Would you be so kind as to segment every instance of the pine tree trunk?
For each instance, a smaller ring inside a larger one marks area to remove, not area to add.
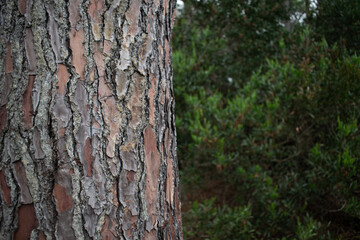
[[[176,0],[27,0],[1,0],[0,87],[0,179],[1,213],[0,234],[2,239],[182,239],[176,147],[170,40]]]
[[[289,14],[290,8],[290,0],[285,0],[284,3],[285,8],[286,12],[287,15],[291,15]],[[286,30],[291,31],[291,23],[290,18],[284,22],[285,28]]]

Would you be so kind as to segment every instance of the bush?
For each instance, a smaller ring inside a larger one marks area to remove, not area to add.
[[[184,216],[185,234],[191,239],[243,239],[252,238],[279,239],[283,238],[310,239],[329,239],[333,236],[352,238],[360,235],[360,201],[359,194],[360,134],[359,130],[360,108],[360,58],[355,55],[350,56],[335,47],[329,47],[326,42],[312,43],[305,52],[301,52],[301,45],[296,52],[285,59],[269,60],[263,68],[258,70],[242,88],[238,89],[234,97],[228,97],[221,93],[199,89],[198,94],[190,95],[182,91],[186,113],[177,115],[181,167],[184,179],[191,179],[186,174],[191,172],[192,179],[196,176],[200,184],[207,185],[200,179],[214,178],[221,179],[221,186],[229,186],[234,191],[227,196],[222,208],[214,207],[214,200],[200,204],[196,203],[190,212]],[[217,223],[225,224],[228,228],[225,232],[217,227]],[[285,49],[289,53],[293,50]],[[194,221],[201,225],[194,225]]]
[[[340,43],[346,46],[349,50],[354,51],[360,51],[360,22],[359,18],[360,12],[360,2],[352,0],[322,0],[318,2],[318,7],[316,12],[315,25],[317,31],[319,36],[325,36],[326,40],[331,44]]]
[[[250,239],[254,236],[252,227],[250,222],[251,214],[249,207],[244,207],[230,208],[226,206],[220,207],[214,207],[215,198],[213,198],[203,202],[203,203],[194,202],[189,213],[184,218],[185,222],[190,222],[193,224],[184,226],[184,235],[185,239],[235,239]]]

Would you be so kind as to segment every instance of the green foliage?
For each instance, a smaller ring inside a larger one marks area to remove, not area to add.
[[[319,223],[315,221],[315,220],[308,216],[306,216],[305,219],[305,226],[298,218],[298,221],[296,233],[298,239],[301,240],[305,240],[314,239],[317,235],[317,233],[316,233],[319,227]]]
[[[175,91],[177,103],[177,114],[176,118],[181,176],[185,198],[196,200],[183,215],[185,239],[358,239],[360,235],[360,60],[356,53],[356,46],[342,45],[340,37],[330,41],[319,27],[309,24],[317,21],[318,14],[309,23],[293,27],[293,33],[278,25],[288,19],[290,9],[285,13],[279,1],[193,1],[186,6],[183,18],[177,23],[174,55]],[[262,35],[252,34],[260,29],[267,29]]]
[[[208,89],[216,89],[225,94],[242,85],[259,65],[265,62],[266,57],[274,56],[277,52],[279,39],[287,35],[283,30],[282,24],[288,20],[291,9],[287,12],[282,1],[265,0],[255,1],[241,0],[237,1],[229,0],[187,0],[185,4],[185,8],[181,18],[175,26],[173,45],[175,49],[175,60],[185,68],[175,68],[175,82],[179,89],[186,89],[187,93],[197,87],[204,87]],[[202,76],[197,77],[198,73]],[[231,78],[232,82],[227,81]]]
[[[211,239],[215,240],[222,239],[252,239],[254,236],[250,220],[251,216],[250,207],[242,207],[230,208],[225,206],[223,207],[216,207],[214,203],[216,199],[214,198],[207,200],[202,203],[194,202],[189,213],[183,219],[192,223],[191,225],[184,225],[184,238],[187,239],[191,238],[196,239]]]
[[[316,28],[318,32],[322,35],[326,37],[327,41],[331,44],[341,41],[349,50],[353,50],[360,51],[360,21],[359,17],[360,13],[360,2],[355,0],[322,0],[318,2],[318,6],[316,14]]]
[[[201,174],[220,169],[224,179],[224,184],[234,185],[238,195],[237,206],[248,206],[252,214],[251,224],[254,236],[269,238],[274,236],[281,237],[297,237],[301,239],[309,239],[325,229],[321,227],[333,219],[329,216],[336,211],[349,218],[359,218],[358,206],[359,178],[360,138],[357,120],[360,116],[360,102],[357,96],[360,96],[360,58],[355,56],[334,58],[330,55],[316,58],[316,62],[302,62],[298,64],[282,63],[268,60],[267,70],[264,74],[259,71],[252,76],[250,81],[231,98],[226,98],[220,93],[208,95],[201,89],[198,95],[185,95],[185,102],[188,112],[183,116],[178,116],[178,124],[183,135],[191,136],[191,141],[187,145],[187,153],[191,156],[188,161],[183,160],[182,165],[184,169],[190,166],[201,169]],[[330,217],[316,220],[308,220],[327,215]],[[313,213],[312,208],[316,208],[315,215],[308,215]],[[238,229],[231,233],[236,235]],[[299,222],[304,221],[301,226]]]

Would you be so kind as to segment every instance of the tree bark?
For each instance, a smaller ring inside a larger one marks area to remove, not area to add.
[[[170,41],[176,0],[26,0],[1,0],[0,87],[0,200],[0,237],[6,239],[182,239],[175,129]]]

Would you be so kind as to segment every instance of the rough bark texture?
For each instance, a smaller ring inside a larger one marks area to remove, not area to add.
[[[171,0],[1,0],[0,89],[0,200],[0,239],[182,239],[174,115],[170,39],[176,1]]]

